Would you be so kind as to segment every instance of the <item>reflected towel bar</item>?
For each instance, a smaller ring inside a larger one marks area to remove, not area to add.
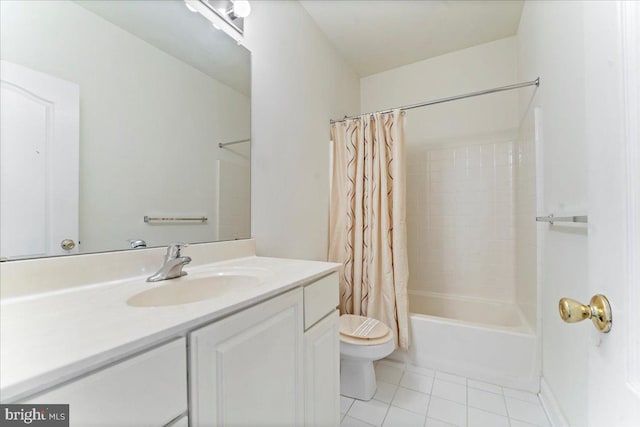
[[[228,142],[224,142],[218,143],[218,145],[220,148],[224,148],[226,146],[250,141],[250,139],[243,139],[241,140],[237,140]]]
[[[536,221],[541,222],[547,222],[552,225],[556,222],[562,222],[583,223],[588,223],[588,215],[570,216],[560,217],[556,217],[555,218],[553,214],[549,214],[551,215],[540,217],[536,217]]]
[[[152,221],[156,222],[167,222],[188,221],[194,221],[205,222],[209,219],[203,216],[201,217],[154,217],[144,216],[144,222],[147,223]]]

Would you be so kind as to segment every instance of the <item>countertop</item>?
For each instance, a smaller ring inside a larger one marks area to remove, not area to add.
[[[338,270],[339,264],[252,256],[185,269],[191,277],[208,274],[208,269],[251,268],[265,271],[261,284],[255,287],[241,287],[218,297],[188,304],[158,307],[131,307],[126,302],[131,296],[148,289],[188,278],[152,283],[145,282],[146,276],[89,285],[36,295],[3,299],[0,304],[0,399],[3,403],[14,402],[121,359],[185,334],[190,330],[238,311]]]

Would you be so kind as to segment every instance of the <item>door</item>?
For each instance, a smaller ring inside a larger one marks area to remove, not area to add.
[[[203,327],[190,334],[190,400],[189,417],[192,426],[251,426],[255,425],[286,426],[299,426],[303,424],[303,386],[302,375],[303,321],[302,288],[290,292]]]
[[[587,413],[590,426],[640,426],[640,284],[640,16],[640,2],[585,2],[586,88],[587,139],[589,168],[589,286],[592,294],[603,294],[608,297],[612,310],[612,330],[605,335],[592,329],[591,342],[587,344],[589,361]]]
[[[340,424],[340,364],[339,311],[335,310],[308,330],[305,334],[304,341],[305,364],[304,368],[305,396],[305,426],[310,427],[314,426],[318,427],[335,426]]]
[[[79,85],[5,61],[0,62],[0,257],[11,259],[70,254],[78,252],[78,195],[79,147]],[[60,245],[65,238],[74,241],[74,247]]]

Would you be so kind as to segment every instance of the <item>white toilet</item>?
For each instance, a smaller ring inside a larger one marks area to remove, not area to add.
[[[341,356],[340,375],[340,390],[342,395],[353,398],[367,401],[371,399],[376,391],[376,382],[373,362],[387,356],[393,352],[395,348],[394,335],[390,328],[383,323],[374,319],[360,316],[345,314],[340,317],[340,352]]]

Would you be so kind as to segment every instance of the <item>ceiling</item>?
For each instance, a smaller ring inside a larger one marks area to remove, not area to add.
[[[149,0],[145,1],[75,0],[78,4],[126,31],[153,45],[163,51],[188,64],[219,81],[248,96],[250,95],[250,53],[221,31],[216,31],[206,19],[199,14],[188,11],[183,1]]]
[[[339,52],[361,77],[373,74],[443,54],[496,40],[516,34],[524,1],[520,0],[487,1],[437,0],[302,0],[301,4]]]

